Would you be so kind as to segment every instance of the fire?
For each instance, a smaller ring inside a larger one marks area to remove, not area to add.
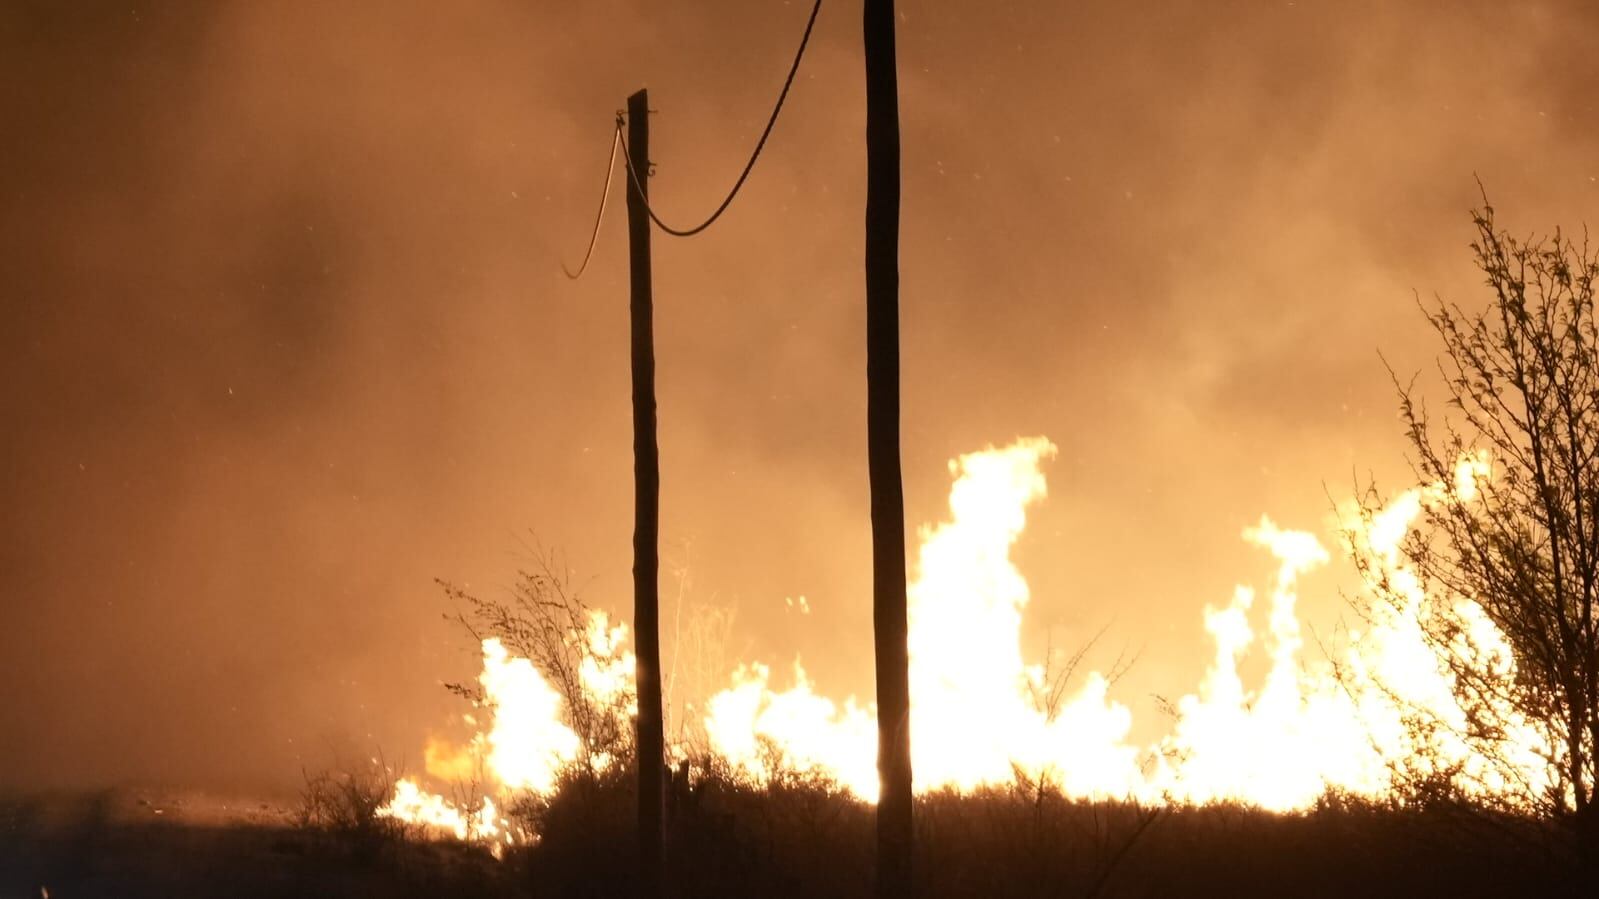
[[[476,840],[488,842],[498,847],[503,842],[514,842],[513,832],[508,822],[498,816],[492,798],[484,797],[475,813],[465,810],[441,796],[423,791],[413,780],[403,779],[396,784],[394,796],[379,814],[430,827],[452,834],[459,840]]]
[[[453,747],[438,740],[430,741],[425,754],[427,773],[438,779],[488,790],[503,797],[520,793],[546,797],[556,791],[563,768],[582,759],[588,747],[567,722],[561,695],[528,659],[511,656],[500,639],[490,637],[482,642],[483,667],[478,679],[493,725],[486,731],[478,731],[466,747]],[[490,846],[497,856],[506,846],[535,838],[498,815],[493,795],[483,795],[460,803],[426,790],[412,777],[398,780],[393,799],[378,813]],[[622,648],[628,635],[624,625],[611,626],[606,615],[593,612],[583,638],[589,644],[577,672],[584,694],[603,706],[630,692],[634,655]],[[601,770],[612,762],[604,753],[594,753],[587,760]],[[469,725],[477,723],[474,715],[463,716]]]
[[[850,696],[842,706],[813,692],[802,665],[794,663],[795,686],[777,693],[770,688],[770,669],[760,663],[739,668],[734,685],[711,698],[705,726],[712,750],[746,773],[760,780],[772,776],[772,764],[824,771],[857,796],[876,797],[878,788],[876,765],[876,713]]]
[[[1051,776],[1071,795],[1125,796],[1138,784],[1137,749],[1123,742],[1133,722],[1129,710],[1107,699],[1104,676],[1090,672],[1084,687],[1051,717],[1034,700],[1043,670],[1025,663],[1020,645],[1023,613],[1030,599],[1028,583],[1010,560],[1010,550],[1025,528],[1027,507],[1047,494],[1040,461],[1055,454],[1055,447],[1043,438],[1032,438],[1006,448],[971,454],[952,462],[951,521],[920,531],[921,544],[909,593],[913,770],[920,790],[952,787],[962,790],[1014,780],[1017,765],[1031,777]]]
[[[954,459],[949,520],[923,529],[908,595],[913,767],[918,792],[1011,783],[1019,774],[1073,797],[1192,803],[1238,801],[1277,811],[1306,808],[1331,789],[1371,798],[1388,794],[1400,776],[1437,773],[1417,768],[1435,764],[1463,772],[1463,784],[1481,794],[1529,795],[1548,788],[1547,747],[1537,729],[1504,706],[1468,710],[1493,721],[1505,738],[1489,753],[1465,738],[1467,718],[1443,652],[1483,660],[1494,677],[1513,678],[1515,661],[1505,637],[1469,598],[1430,604],[1399,548],[1428,503],[1473,501],[1493,469],[1487,456],[1463,457],[1451,492],[1441,484],[1408,490],[1371,517],[1346,514],[1347,551],[1362,560],[1402,602],[1372,604],[1370,621],[1319,656],[1308,659],[1297,607],[1300,577],[1330,562],[1331,554],[1312,533],[1283,529],[1264,516],[1242,535],[1278,562],[1260,634],[1251,623],[1257,592],[1240,585],[1226,606],[1204,609],[1203,623],[1216,652],[1196,691],[1178,700],[1169,735],[1149,746],[1131,744],[1132,712],[1110,696],[1110,678],[1089,671],[1075,691],[1054,704],[1038,700],[1048,687],[1045,665],[1025,659],[1020,639],[1030,591],[1010,552],[1026,527],[1027,509],[1047,495],[1042,466],[1057,450],[1046,438],[1031,438]],[[866,802],[877,798],[875,708],[851,696],[840,702],[817,693],[797,660],[789,688],[777,690],[767,664],[747,663],[706,705],[703,723],[710,751],[757,781],[779,767],[820,771]],[[492,724],[461,752],[430,751],[430,773],[458,778],[468,758],[480,760],[492,796],[520,792],[548,796],[585,748],[556,692],[529,660],[510,656],[498,640],[488,639],[480,678]],[[385,813],[502,847],[515,836],[487,795],[469,811],[403,780]],[[631,691],[633,656],[622,649],[626,632],[596,613],[584,638],[591,645],[580,676],[585,692],[608,702]],[[1425,614],[1453,615],[1461,637],[1448,648],[1429,643],[1421,624]],[[1238,663],[1256,650],[1264,651],[1269,667],[1259,685],[1246,685]],[[1419,730],[1409,725],[1419,713],[1444,726]]]
[[[1042,438],[963,457],[953,463],[952,521],[922,531],[916,578],[908,590],[913,769],[918,790],[952,787],[963,790],[1014,780],[1017,765],[1033,776],[1051,775],[1075,793],[1124,796],[1137,779],[1136,749],[1121,742],[1132,725],[1129,710],[1106,700],[1105,678],[1091,673],[1086,688],[1052,718],[1037,709],[1032,697],[1043,672],[1024,663],[1020,645],[1022,613],[1029,599],[1028,584],[1009,559],[1009,550],[1025,528],[1025,506],[1045,495],[1045,483],[1038,464],[1056,449]],[[784,693],[771,691],[765,666],[746,671],[737,685],[713,698],[707,727],[714,750],[745,771],[760,776],[767,772],[762,740],[781,748],[789,763],[820,767],[859,797],[874,802],[878,792],[875,713],[852,696],[841,706],[811,693],[802,668],[796,665],[795,686]]]

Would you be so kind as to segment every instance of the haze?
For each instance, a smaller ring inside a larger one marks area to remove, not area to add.
[[[437,682],[471,676],[475,649],[445,623],[439,576],[491,593],[512,579],[530,536],[562,551],[594,603],[625,613],[630,603],[631,502],[624,227],[616,203],[583,281],[562,277],[587,240],[615,110],[640,85],[651,89],[656,207],[678,221],[698,219],[724,192],[763,123],[809,8],[800,2],[356,4],[23,2],[0,8],[0,476],[0,787],[84,786],[134,781],[281,788],[335,753],[413,753],[427,732],[460,708]],[[1237,534],[1266,511],[1284,526],[1319,529],[1357,472],[1399,487],[1408,469],[1383,354],[1404,374],[1429,366],[1434,350],[1414,294],[1483,301],[1467,245],[1479,176],[1512,231],[1578,230],[1599,201],[1599,8],[1571,3],[902,3],[904,453],[908,522],[942,517],[952,455],[1038,433],[1062,448],[1020,551],[1035,596],[1027,617],[1038,642],[1079,643],[1108,624],[1104,647],[1143,653],[1117,694],[1131,704],[1192,689],[1209,651],[1199,611],[1272,567]],[[871,694],[862,255],[864,153],[858,6],[828,0],[794,92],[755,174],[723,221],[694,241],[654,238],[665,556],[691,572],[688,600],[737,608],[742,655],[784,665],[798,653],[824,692]],[[1341,608],[1330,590],[1307,617],[1330,626]]]

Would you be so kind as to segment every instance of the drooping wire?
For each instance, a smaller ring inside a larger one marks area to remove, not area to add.
[[[614,171],[617,148],[621,142],[621,132],[618,130],[613,133],[613,141],[608,156],[607,172],[603,191],[590,239],[582,261],[576,272],[571,271],[562,259],[561,266],[564,274],[571,280],[577,280],[582,276],[592,257],[606,209]]]
[[[768,121],[747,163],[724,200],[707,219],[694,227],[680,229],[667,225],[645,201],[645,207],[650,217],[659,228],[673,236],[688,237],[702,232],[718,219],[730,205],[752,171],[778,118],[802,60],[823,0],[816,0],[807,23],[795,57]],[[616,127],[617,141],[621,147],[626,169],[635,188],[641,196],[646,196],[642,180],[628,151],[626,141],[620,139],[624,121],[622,116],[618,115]]]

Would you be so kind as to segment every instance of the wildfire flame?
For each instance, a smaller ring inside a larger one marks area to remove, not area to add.
[[[1020,640],[1030,588],[1009,554],[1025,527],[1027,508],[1047,495],[1041,464],[1057,450],[1041,436],[963,456],[951,463],[950,519],[919,531],[920,547],[908,596],[913,767],[917,792],[1011,783],[1019,773],[1072,797],[1196,803],[1239,801],[1278,811],[1306,808],[1331,789],[1373,798],[1388,794],[1401,774],[1430,764],[1464,772],[1467,788],[1486,795],[1548,789],[1548,747],[1536,729],[1507,706],[1471,710],[1492,717],[1505,739],[1490,759],[1464,738],[1467,717],[1442,651],[1482,660],[1494,677],[1513,678],[1515,659],[1504,636],[1470,599],[1457,599],[1441,613],[1455,616],[1462,637],[1450,648],[1429,643],[1420,623],[1427,597],[1399,548],[1428,502],[1472,501],[1493,467],[1485,455],[1462,458],[1452,493],[1435,484],[1404,492],[1373,516],[1345,515],[1349,552],[1360,555],[1402,602],[1373,605],[1369,622],[1319,658],[1307,659],[1297,607],[1299,579],[1332,558],[1314,534],[1280,528],[1265,516],[1242,536],[1278,561],[1262,635],[1250,625],[1256,591],[1240,585],[1227,605],[1203,611],[1215,654],[1195,693],[1179,698],[1169,735],[1149,746],[1131,744],[1132,712],[1110,697],[1110,678],[1094,670],[1052,710],[1037,699],[1047,686],[1044,665],[1026,662]],[[711,750],[734,768],[761,779],[774,764],[818,770],[866,802],[877,799],[875,708],[850,696],[841,703],[817,693],[797,661],[791,687],[776,691],[767,664],[739,666],[731,685],[709,699],[703,723]],[[518,790],[548,796],[562,767],[579,758],[582,740],[564,721],[561,699],[528,660],[511,657],[497,640],[488,639],[480,678],[492,724],[474,738],[467,751],[482,762],[494,794]],[[513,833],[488,795],[465,809],[405,779],[384,813],[500,847],[532,835]],[[622,649],[626,631],[597,613],[586,636],[593,650],[582,673],[583,688],[604,699],[630,689],[634,658]],[[1266,652],[1269,670],[1256,688],[1245,683],[1238,664],[1257,645]],[[429,750],[430,774],[460,772],[462,755]],[[1419,713],[1444,724],[1421,733],[1406,724]]]

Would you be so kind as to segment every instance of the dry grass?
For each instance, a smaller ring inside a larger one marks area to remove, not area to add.
[[[1562,833],[1530,822],[1444,808],[1408,810],[1334,799],[1304,814],[1278,815],[1238,806],[1151,809],[1123,803],[1069,801],[1052,792],[1013,787],[966,795],[939,793],[919,799],[917,877],[921,895],[932,897],[1242,896],[1587,895],[1578,885],[1591,882]],[[871,886],[873,812],[820,778],[788,777],[760,786],[715,773],[670,801],[669,870],[674,896],[867,896]],[[623,896],[629,892],[633,795],[625,776],[571,786],[543,808],[544,840],[524,854],[532,896]]]
[[[1126,804],[1071,802],[1047,791],[1010,788],[963,796],[941,793],[919,799],[917,877],[924,897],[1159,896],[1582,896],[1594,882],[1561,834],[1534,824],[1444,808],[1416,811],[1338,800],[1305,814],[1280,816],[1234,806],[1149,810]],[[553,799],[524,808],[544,830],[541,842],[497,862],[478,849],[400,832],[364,850],[334,834],[359,833],[371,791],[333,774],[307,789],[334,826],[299,824],[292,813],[219,816],[166,804],[164,815],[125,796],[51,797],[0,803],[0,897],[27,896],[43,884],[56,896],[611,897],[630,893],[634,796],[627,775],[574,775]],[[871,890],[873,811],[821,779],[794,772],[759,786],[717,770],[672,794],[668,843],[673,896],[867,896]]]

